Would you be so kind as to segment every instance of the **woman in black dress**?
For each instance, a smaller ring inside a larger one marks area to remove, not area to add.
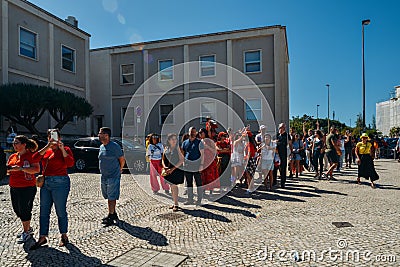
[[[178,185],[183,184],[184,180],[184,171],[180,168],[184,162],[184,158],[182,153],[178,145],[178,140],[176,134],[169,134],[167,138],[167,143],[163,154],[162,161],[164,179],[170,184],[172,196],[174,203],[170,208],[175,212],[179,210],[178,199]]]

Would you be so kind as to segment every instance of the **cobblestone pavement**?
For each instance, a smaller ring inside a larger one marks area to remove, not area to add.
[[[241,188],[236,188],[217,203],[212,203],[199,208],[191,207],[179,213],[172,213],[166,204],[161,203],[146,194],[134,181],[129,174],[122,177],[121,199],[117,207],[121,221],[118,226],[103,228],[100,220],[106,213],[106,202],[101,198],[98,174],[71,174],[72,183],[68,206],[71,244],[66,248],[59,248],[56,218],[53,209],[51,220],[49,246],[32,252],[27,251],[31,244],[17,245],[16,235],[21,229],[20,223],[12,212],[8,186],[0,186],[0,266],[138,266],[132,255],[158,254],[164,257],[188,256],[181,266],[400,266],[400,184],[399,163],[387,160],[380,160],[375,163],[380,177],[377,189],[373,189],[364,181],[363,186],[355,183],[356,169],[346,170],[336,176],[338,181],[318,181],[307,173],[299,178],[288,181],[287,188],[269,192],[261,188],[250,197],[245,197]],[[38,235],[38,197],[37,193],[32,221],[36,239]],[[331,222],[349,222],[353,227],[336,228]],[[159,263],[152,266],[164,266]]]

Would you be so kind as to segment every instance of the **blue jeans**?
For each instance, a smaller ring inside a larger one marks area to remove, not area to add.
[[[60,233],[64,234],[68,232],[68,218],[67,214],[66,205],[70,189],[70,178],[67,176],[46,176],[44,185],[40,190],[40,236],[47,236],[49,231],[50,215],[51,209],[54,202],[56,212],[58,219],[58,225]]]

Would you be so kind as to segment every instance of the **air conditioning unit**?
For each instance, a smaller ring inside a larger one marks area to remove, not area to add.
[[[73,16],[68,16],[65,20],[66,22],[75,27],[78,28],[78,20]]]

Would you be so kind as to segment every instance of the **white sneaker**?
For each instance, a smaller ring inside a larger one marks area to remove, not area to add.
[[[18,244],[20,244],[24,243],[31,238],[31,235],[28,233],[25,232],[21,234],[21,236],[17,241]]]

